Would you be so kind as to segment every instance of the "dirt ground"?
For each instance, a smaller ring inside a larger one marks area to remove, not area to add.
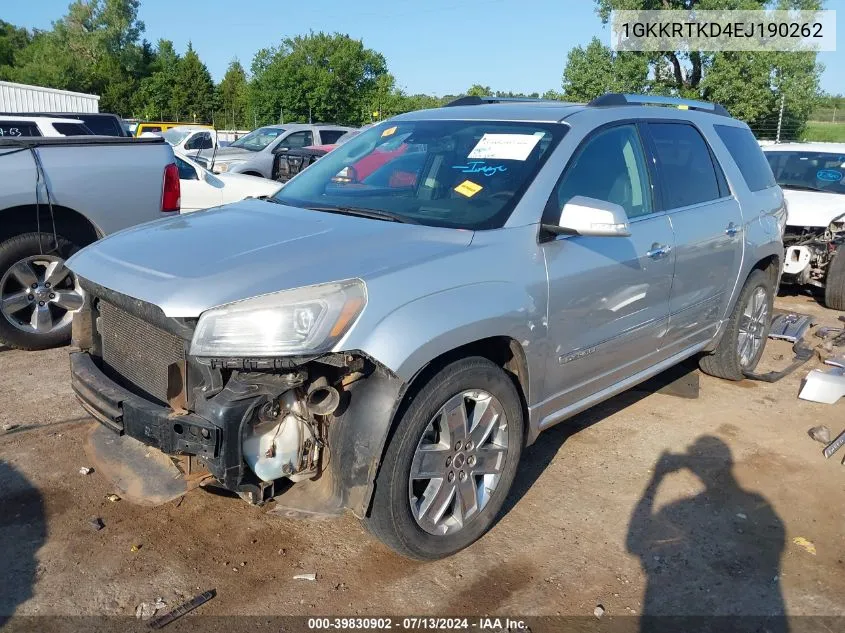
[[[355,615],[402,614],[592,615],[599,603],[608,615],[721,613],[734,614],[845,615],[845,467],[840,464],[845,451],[826,461],[806,430],[826,423],[835,435],[845,427],[845,403],[817,405],[797,399],[801,381],[818,359],[776,384],[745,381],[735,384],[702,376],[700,398],[690,399],[632,390],[547,432],[525,454],[504,515],[492,531],[471,547],[448,560],[424,564],[399,558],[370,537],[354,517],[318,523],[279,519],[241,501],[199,490],[157,509],[106,500],[111,488],[97,473],[84,475],[83,436],[92,422],[76,402],[70,388],[66,348],[30,354],[0,347],[0,424],[18,426],[0,434],[0,629],[8,615],[133,615],[138,604],[161,597],[170,607],[206,589],[217,589],[217,597],[200,609],[206,615]],[[821,324],[836,325],[838,316],[806,296],[779,297],[778,308],[813,313]],[[783,365],[791,358],[789,344],[769,341],[765,365]],[[315,572],[317,582],[293,579],[294,575]],[[88,523],[95,516],[106,526],[97,532]]]

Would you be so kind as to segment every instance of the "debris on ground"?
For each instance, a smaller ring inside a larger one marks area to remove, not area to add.
[[[91,467],[84,466],[80,468],[78,472],[82,475],[86,475],[90,474],[94,472],[94,469]]]
[[[209,601],[216,596],[216,590],[212,589],[196,596],[190,600],[176,607],[170,612],[158,617],[154,620],[149,622],[148,626],[153,629],[160,629]]]
[[[770,329],[769,338],[786,340],[793,343],[802,338],[813,322],[813,317],[805,314],[791,313],[781,313],[773,317]]]
[[[142,602],[138,604],[135,610],[135,615],[136,619],[144,620],[148,620],[154,616],[156,611],[155,604],[146,602]]]
[[[835,367],[828,371],[814,369],[808,373],[803,386],[799,394],[800,399],[826,404],[834,404],[845,395],[845,368]]]
[[[841,354],[827,358],[824,362],[829,365],[842,368],[845,368],[845,355]]]
[[[813,427],[808,430],[808,434],[812,439],[825,445],[829,444],[831,439],[830,435],[830,431],[828,427],[822,425],[820,426]]]
[[[113,494],[106,495],[106,499],[111,502],[117,502],[121,500],[121,498],[119,495],[112,493]]]
[[[741,513],[741,512],[736,514],[736,517],[742,520],[746,520],[747,519],[747,515],[745,513]]]
[[[804,549],[804,550],[813,555],[817,555],[816,549],[814,544],[803,537],[798,537],[793,538],[793,543]]]
[[[293,576],[293,580],[301,580],[316,581],[316,573],[304,573],[302,574],[298,574]]]
[[[835,439],[826,446],[823,452],[824,456],[827,458],[831,457],[835,453],[845,444],[845,430],[843,430]]]
[[[104,529],[105,525],[102,519],[103,518],[96,517],[89,519],[89,525],[94,531],[98,531]]]
[[[142,545],[138,544],[134,544],[130,547],[130,551],[134,553],[136,553],[141,550]]]
[[[10,423],[9,424],[5,424],[1,427],[3,431],[9,431],[18,428],[19,424]]]
[[[595,608],[593,612],[595,617],[597,618],[601,618],[604,614],[605,612],[605,608],[600,604],[595,607]]]

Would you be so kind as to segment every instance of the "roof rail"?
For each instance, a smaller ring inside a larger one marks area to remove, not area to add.
[[[665,105],[685,109],[704,111],[723,116],[730,116],[727,110],[720,104],[688,99],[655,95],[646,95],[615,93],[607,93],[594,99],[586,105],[591,106],[610,106],[633,105]]]
[[[507,97],[485,96],[478,96],[472,95],[459,97],[441,107],[465,106],[470,105],[492,104],[499,103],[521,103],[525,102],[532,103],[564,103],[556,100],[538,98],[522,97]]]

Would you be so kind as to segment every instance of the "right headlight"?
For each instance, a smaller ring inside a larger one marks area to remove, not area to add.
[[[215,173],[224,173],[230,170],[234,166],[241,163],[246,162],[242,160],[234,160],[236,161],[231,161],[215,163],[212,170]]]
[[[199,357],[260,357],[320,353],[328,351],[347,333],[363,310],[367,301],[365,283],[358,278],[277,292],[227,304],[202,313],[194,333],[190,350],[191,355]]]

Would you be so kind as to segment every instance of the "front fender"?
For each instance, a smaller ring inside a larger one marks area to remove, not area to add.
[[[507,281],[494,281],[455,287],[419,298],[396,309],[379,321],[357,345],[347,347],[347,349],[359,349],[382,364],[407,383],[424,367],[439,356],[463,345],[494,336],[507,336],[520,342],[529,360],[544,331],[545,306],[539,304],[524,288]]]

